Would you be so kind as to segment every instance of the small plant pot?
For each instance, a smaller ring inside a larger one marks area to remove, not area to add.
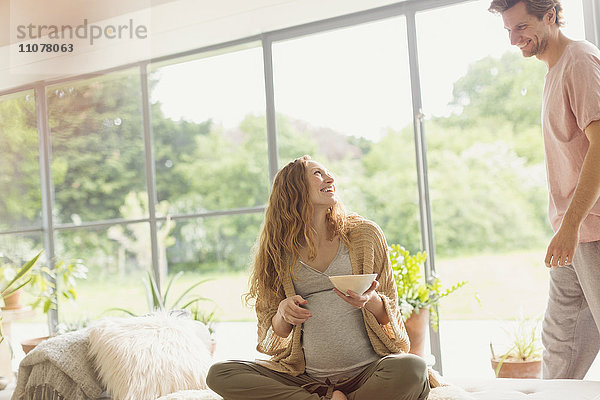
[[[17,310],[23,308],[23,306],[20,302],[21,292],[22,294],[22,289],[19,289],[9,295],[5,296],[3,296],[4,304],[5,305],[0,308],[3,310]]]
[[[29,339],[25,340],[21,342],[21,345],[25,354],[27,354],[32,350],[39,344],[49,338],[49,336],[44,336],[46,337],[41,337]]]
[[[497,378],[509,378],[532,379],[537,379],[541,378],[541,360],[526,361],[516,360],[507,360],[509,359],[503,361],[501,366],[497,374]],[[498,358],[492,358],[491,363],[493,371],[496,372],[500,359]]]

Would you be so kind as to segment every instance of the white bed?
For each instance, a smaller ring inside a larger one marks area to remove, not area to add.
[[[453,383],[461,387],[476,400],[593,400],[600,400],[600,381],[562,380],[518,379],[481,379],[473,380],[466,379],[462,380],[453,380]]]

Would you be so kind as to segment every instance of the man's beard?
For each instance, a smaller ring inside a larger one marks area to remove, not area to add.
[[[539,41],[535,41],[535,42],[532,40],[533,47],[530,51],[526,51],[522,50],[524,56],[527,57],[537,56],[541,54],[546,50],[548,43],[548,41],[547,36],[543,36]]]

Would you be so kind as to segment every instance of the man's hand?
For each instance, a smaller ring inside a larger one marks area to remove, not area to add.
[[[545,259],[545,263],[548,268],[559,267],[571,264],[579,241],[579,226],[566,224],[564,222],[553,237],[548,247]]]
[[[546,255],[545,261],[546,267],[554,267],[572,264],[575,251],[579,241],[579,229],[582,223],[594,205],[599,201],[600,193],[600,121],[592,121],[585,129],[585,134],[589,141],[589,146],[583,162],[578,181],[571,201],[565,213],[560,227],[550,242]]]

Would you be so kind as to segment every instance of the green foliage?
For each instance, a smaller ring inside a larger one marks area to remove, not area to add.
[[[34,266],[41,255],[42,251],[40,251],[37,255],[30,260],[26,262],[23,266],[16,270],[13,276],[6,281],[0,282],[0,295],[4,297],[9,295],[22,288],[29,284],[31,281],[31,272]],[[4,340],[4,336],[0,324],[0,343]],[[0,313],[0,322],[2,318]]]
[[[398,301],[402,315],[405,321],[413,312],[439,304],[440,300],[449,295],[467,283],[465,282],[459,282],[446,289],[443,289],[439,278],[435,276],[429,283],[425,282],[421,271],[426,260],[427,256],[425,252],[419,252],[413,255],[403,247],[397,244],[392,244],[389,255],[394,277],[396,282],[398,295]],[[437,327],[437,316],[433,307],[431,310],[432,322]]]
[[[25,263],[22,267],[15,269],[13,265],[8,263],[1,266],[2,273],[2,277],[0,281],[0,295],[5,297],[26,286],[32,282],[32,275],[31,273],[34,266],[41,255],[42,251],[41,251],[34,257]]]
[[[134,69],[74,83],[65,84],[48,88],[49,123],[52,134],[52,174],[55,193],[56,219],[64,223],[119,218],[119,209],[127,193],[133,190],[144,191],[146,185],[144,164],[140,83],[139,76]]]
[[[196,321],[202,322],[208,329],[211,335],[215,333],[214,327],[214,323],[216,319],[216,313],[218,309],[214,308],[210,311],[204,310],[200,308],[197,303],[193,304],[190,309],[192,319]]]
[[[463,108],[458,119],[463,126],[478,126],[483,121],[490,120],[495,123],[507,121],[514,132],[520,132],[525,128],[540,125],[539,115],[546,67],[541,63],[523,57],[519,54],[514,52],[507,52],[499,60],[492,57],[487,57],[470,65],[466,74],[454,84],[452,105]]]
[[[39,224],[41,217],[41,194],[38,147],[38,138],[34,97],[33,91],[27,91],[19,95],[5,96],[0,100],[0,192],[0,229],[6,229]]]
[[[170,278],[163,294],[159,291],[157,282],[152,273],[148,270],[146,278],[143,282],[144,284],[149,312],[160,311],[167,311],[179,309],[186,309],[197,304],[202,301],[211,301],[210,299],[191,293],[195,288],[208,281],[207,279],[201,280],[192,284],[180,294],[173,302],[169,302],[169,293],[171,292],[172,286],[183,274],[181,271]],[[124,308],[111,308],[105,311],[119,311],[124,312],[132,316],[137,316],[134,312]],[[196,313],[200,315],[198,310]]]
[[[442,257],[536,246],[551,234],[546,214],[547,197],[539,116],[544,65],[510,53],[499,59],[486,58],[472,64],[465,75],[455,82],[452,104],[459,111],[451,116],[427,119],[425,126],[430,193],[436,252]],[[159,227],[159,258],[171,271],[245,270],[264,215],[257,213],[177,220],[168,216],[264,206],[270,189],[265,115],[247,115],[236,129],[227,129],[210,119],[200,123],[166,118],[158,101],[151,105],[158,207]],[[52,148],[52,172],[57,223],[74,223],[114,218],[148,218],[140,87],[137,71],[130,70],[86,80],[56,85],[47,89]],[[308,153],[338,175],[336,185],[347,208],[379,223],[390,243],[403,243],[410,252],[419,250],[419,200],[412,124],[400,130],[391,130],[379,141],[351,137],[278,113],[277,118],[277,148],[280,164]],[[41,210],[36,112],[32,91],[0,99],[0,169],[7,172],[0,175],[0,229],[39,224]],[[132,223],[108,228],[61,230],[56,233],[57,253],[70,257],[84,257],[94,279],[111,281],[116,275],[123,279],[150,268],[148,223]],[[14,248],[7,239],[0,237],[1,250]],[[30,242],[29,248],[39,247],[40,240]]]
[[[51,269],[46,266],[42,266],[32,271],[31,280],[27,290],[34,296],[35,301],[31,304],[33,308],[41,307],[43,312],[47,313],[52,309],[57,309],[57,298],[75,302],[77,299],[77,279],[87,279],[88,268],[79,260],[72,260],[68,262],[61,260],[55,264],[54,269]]]

